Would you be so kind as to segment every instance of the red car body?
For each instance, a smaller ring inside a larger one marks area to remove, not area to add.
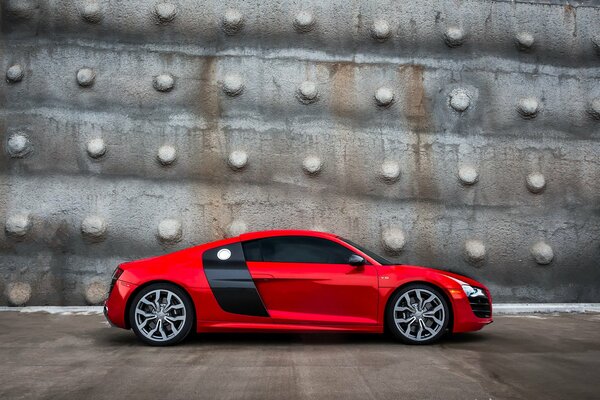
[[[341,331],[381,333],[384,329],[384,319],[386,304],[395,291],[409,283],[421,283],[434,287],[443,293],[451,306],[451,318],[449,329],[453,332],[475,331],[492,322],[490,292],[482,284],[467,277],[444,271],[411,265],[382,265],[369,255],[333,234],[313,231],[286,230],[248,233],[232,238],[205,244],[157,257],[124,263],[119,266],[120,274],[112,283],[110,293],[105,305],[105,315],[112,325],[129,330],[128,312],[133,295],[146,285],[159,282],[168,282],[181,287],[191,297],[195,310],[195,326],[197,332],[259,331],[292,331],[296,332]],[[246,262],[247,269],[266,312],[264,315],[250,315],[238,312],[235,304],[227,303],[236,289],[225,288],[220,292],[209,281],[209,272],[205,257],[210,251],[242,242],[275,236],[308,236],[326,239],[344,246],[365,259],[366,263],[359,268],[346,264],[289,263],[273,262]],[[489,312],[483,317],[478,317],[462,287],[464,283],[483,289],[489,300]]]

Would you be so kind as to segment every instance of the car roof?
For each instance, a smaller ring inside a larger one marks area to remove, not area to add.
[[[284,236],[306,236],[326,238],[337,238],[338,236],[334,234],[326,232],[307,230],[266,230],[264,231],[249,232],[240,235],[239,238],[242,241],[258,239],[267,237]]]

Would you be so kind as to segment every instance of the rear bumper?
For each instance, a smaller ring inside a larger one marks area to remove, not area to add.
[[[104,316],[111,327],[116,327],[109,317],[108,316],[108,307],[105,302],[103,309],[103,312]]]
[[[111,326],[125,329],[129,329],[126,319],[126,314],[127,302],[131,294],[135,289],[136,285],[131,284],[123,281],[117,281],[104,305],[104,313],[105,317]]]

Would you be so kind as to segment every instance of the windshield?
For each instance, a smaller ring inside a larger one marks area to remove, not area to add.
[[[381,256],[355,243],[347,239],[343,238],[339,238],[367,255],[382,265],[396,265],[397,263],[392,262]]]

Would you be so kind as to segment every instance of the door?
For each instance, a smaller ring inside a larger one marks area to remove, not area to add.
[[[376,268],[372,265],[352,266],[347,263],[354,252],[341,244],[327,239],[308,236],[278,236],[250,241],[243,243],[245,259],[260,296],[270,316],[283,323],[293,323],[348,324],[357,325],[377,323],[378,284]]]

